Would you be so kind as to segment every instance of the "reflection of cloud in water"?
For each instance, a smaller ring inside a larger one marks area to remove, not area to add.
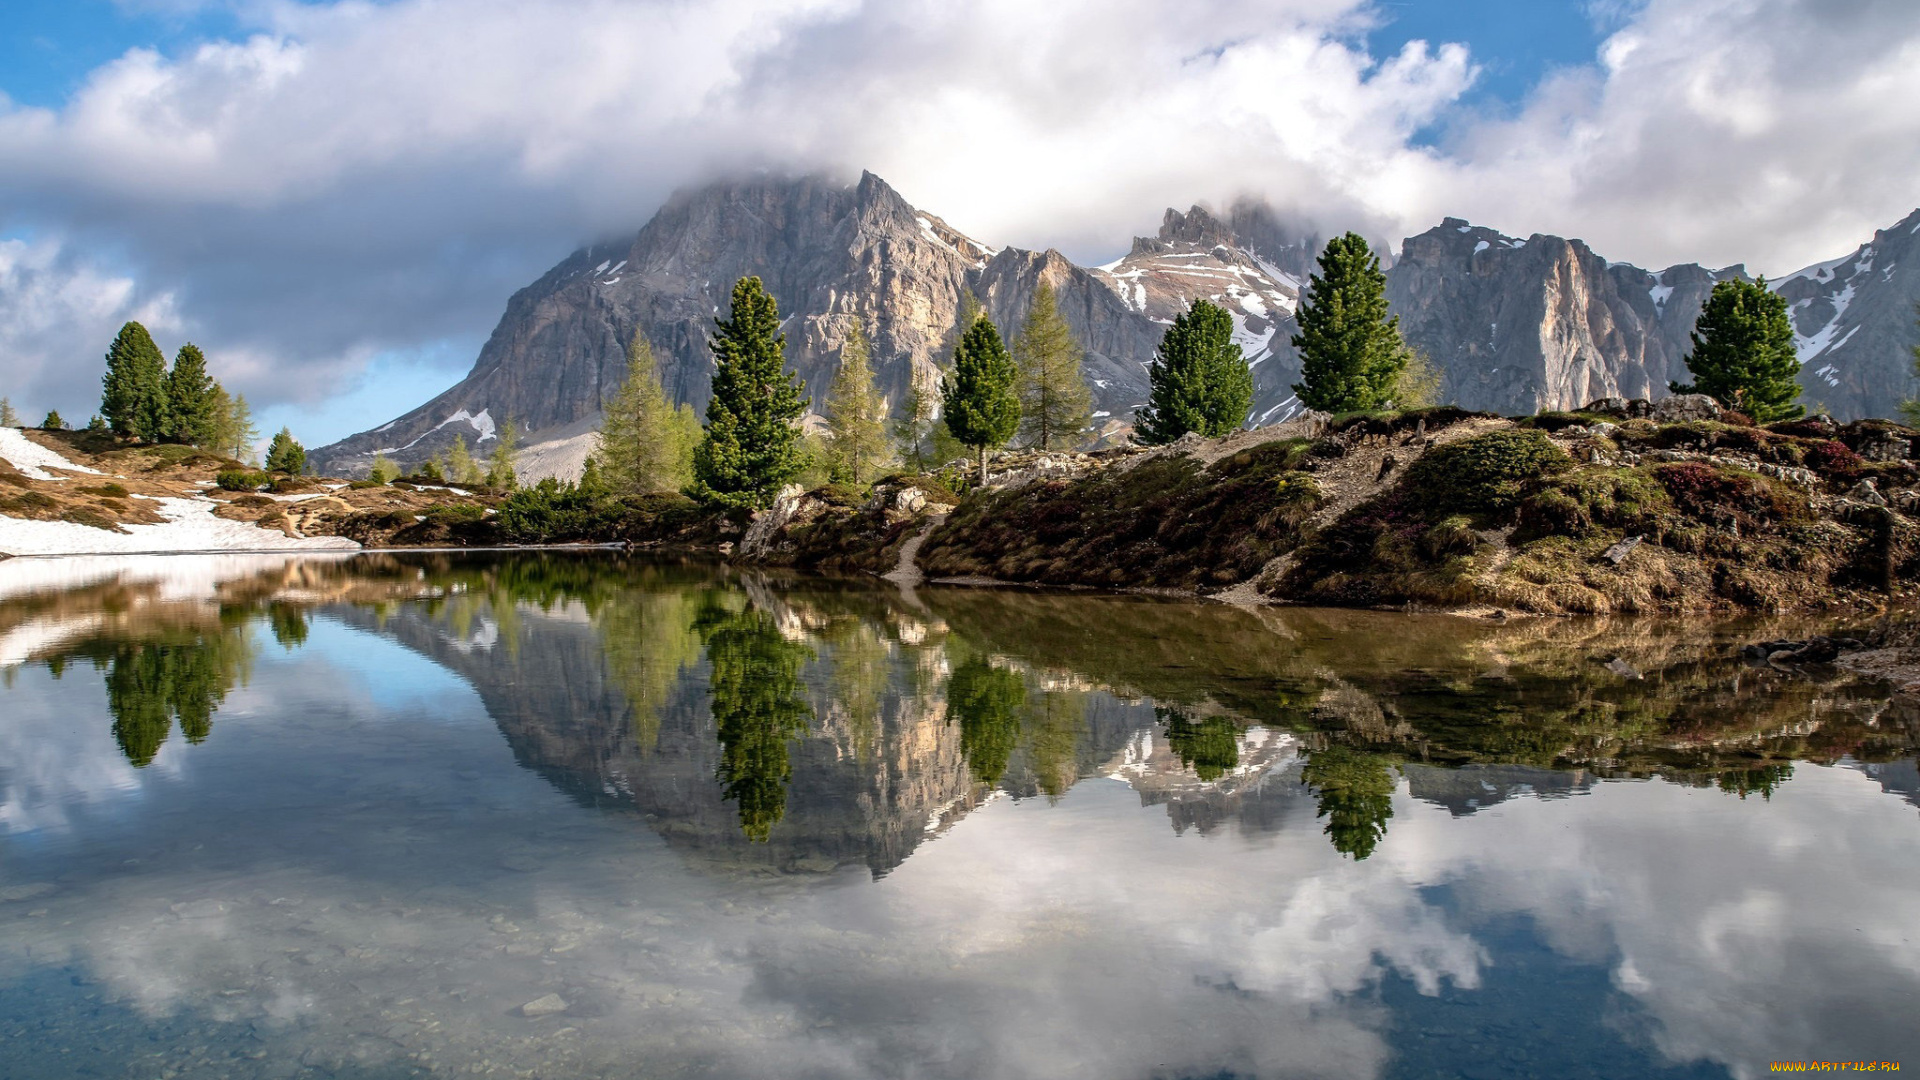
[[[143,785],[178,772],[179,754],[163,751],[147,769],[135,769],[114,741],[100,677],[88,668],[71,668],[59,682],[45,668],[27,668],[14,673],[12,685],[5,691],[6,715],[0,718],[0,832],[15,834],[68,830],[78,818],[106,810],[141,791]]]

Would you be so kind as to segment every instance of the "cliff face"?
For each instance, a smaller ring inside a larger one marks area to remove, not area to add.
[[[1872,240],[1841,259],[1809,267],[1779,281],[1775,289],[1789,301],[1806,398],[1838,416],[1885,415],[1892,405],[1916,393],[1911,350],[1920,338],[1915,322],[1920,295],[1920,209],[1890,229],[1876,231]]]
[[[1744,273],[1739,266],[1714,273],[1691,263],[1654,274],[1626,264],[1609,264],[1580,241],[1538,234],[1523,240],[1448,218],[1442,225],[1405,241],[1400,260],[1388,273],[1388,299],[1408,341],[1444,371],[1446,396],[1463,407],[1512,414],[1574,408],[1601,397],[1654,398],[1666,396],[1669,380],[1685,381],[1686,336],[1715,280]]]
[[[1059,252],[989,248],[914,207],[878,177],[866,173],[852,186],[817,177],[757,177],[678,193],[632,240],[580,249],[514,297],[469,375],[442,395],[386,424],[311,453],[322,472],[363,474],[378,451],[408,466],[444,450],[456,434],[483,443],[510,417],[528,447],[522,471],[535,475],[577,469],[603,400],[623,375],[625,347],[637,331],[653,342],[670,395],[703,409],[710,392],[709,335],[737,277],[759,275],[781,304],[791,363],[818,403],[856,317],[871,338],[878,386],[896,409],[912,387],[935,391],[965,293],[972,290],[1009,339],[1017,334],[1038,281],[1049,282],[1083,347],[1101,435],[1121,439],[1148,391],[1146,369],[1167,323],[1198,297],[1226,306],[1255,375],[1254,425],[1281,422],[1300,411],[1290,386],[1300,378],[1293,317],[1322,240],[1255,201],[1222,212],[1168,210],[1156,236],[1137,238],[1126,257],[1096,269],[1077,266]],[[1449,398],[1463,407],[1513,413],[1575,408],[1601,396],[1660,397],[1685,374],[1688,333],[1713,282],[1746,271],[1682,264],[1656,273],[1603,260],[1581,241],[1537,234],[1522,240],[1452,219],[1407,241],[1387,272],[1389,300],[1409,340],[1441,369]],[[1799,331],[1809,397],[1843,418],[1887,414],[1909,391],[1907,360],[1920,277],[1906,269],[1920,229],[1920,211],[1846,258],[1809,268],[1780,282]]]

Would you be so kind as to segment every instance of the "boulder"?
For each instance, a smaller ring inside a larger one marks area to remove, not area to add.
[[[1654,403],[1649,417],[1659,423],[1667,424],[1697,421],[1717,420],[1723,411],[1721,404],[1711,397],[1701,394],[1679,394]]]

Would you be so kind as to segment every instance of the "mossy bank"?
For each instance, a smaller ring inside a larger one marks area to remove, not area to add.
[[[1911,599],[1920,563],[1920,532],[1907,514],[1920,508],[1915,430],[1880,420],[1841,425],[1818,419],[1763,427],[1689,399],[1676,404],[1598,403],[1591,412],[1508,419],[1450,409],[1361,415],[1099,455],[1025,455],[960,499],[935,499],[906,513],[905,477],[865,502],[842,493],[789,496],[771,513],[780,521],[736,557],[802,567],[880,571],[894,567],[907,538],[919,538],[913,569],[933,580],[1174,591],[1243,601],[1540,613],[1756,611],[1885,606]]]

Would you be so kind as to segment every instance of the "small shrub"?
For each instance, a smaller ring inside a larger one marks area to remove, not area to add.
[[[240,508],[255,509],[269,507],[276,505],[275,501],[263,495],[250,493],[237,496],[229,501],[229,505]]]
[[[1539,430],[1518,428],[1491,432],[1430,450],[1411,466],[1406,480],[1410,489],[1433,504],[1471,513],[1500,511],[1515,505],[1532,485],[1571,466],[1571,460]]]
[[[617,511],[617,506],[590,487],[562,481],[549,477],[534,485],[520,489],[508,497],[498,510],[500,530],[510,539],[520,542],[542,543],[587,537],[605,525],[608,514]]]
[[[1418,548],[1429,561],[1442,562],[1451,557],[1471,555],[1478,546],[1479,538],[1472,528],[1470,520],[1466,516],[1456,515],[1444,519],[1421,535]]]
[[[1804,498],[1787,493],[1778,485],[1762,477],[1741,473],[1723,471],[1701,462],[1681,462],[1660,466],[1654,470],[1654,476],[1670,495],[1676,507],[1691,517],[1709,522],[1731,519],[1737,524],[1750,525],[1758,521],[1775,522],[1804,517],[1808,512]]]
[[[128,489],[117,483],[108,482],[97,486],[84,487],[77,489],[80,493],[98,496],[114,498],[125,498],[129,496]]]
[[[430,506],[423,513],[428,521],[452,525],[477,522],[483,520],[486,515],[484,507],[473,503],[442,503]]]
[[[1317,502],[1321,499],[1321,491],[1318,482],[1310,474],[1294,472],[1283,475],[1276,483],[1276,491],[1281,502],[1286,505]]]
[[[273,480],[270,489],[274,494],[288,494],[305,492],[312,490],[315,486],[311,481],[303,477],[295,476],[283,476]]]
[[[1844,480],[1856,477],[1865,464],[1864,459],[1840,442],[1833,440],[1819,440],[1809,446],[1803,459],[1805,466],[1824,475]]]
[[[348,490],[364,490],[386,486],[382,481],[370,479],[351,481],[348,485]]]
[[[271,481],[271,477],[264,472],[248,470],[223,470],[216,475],[216,485],[224,490],[249,492],[258,490]]]

